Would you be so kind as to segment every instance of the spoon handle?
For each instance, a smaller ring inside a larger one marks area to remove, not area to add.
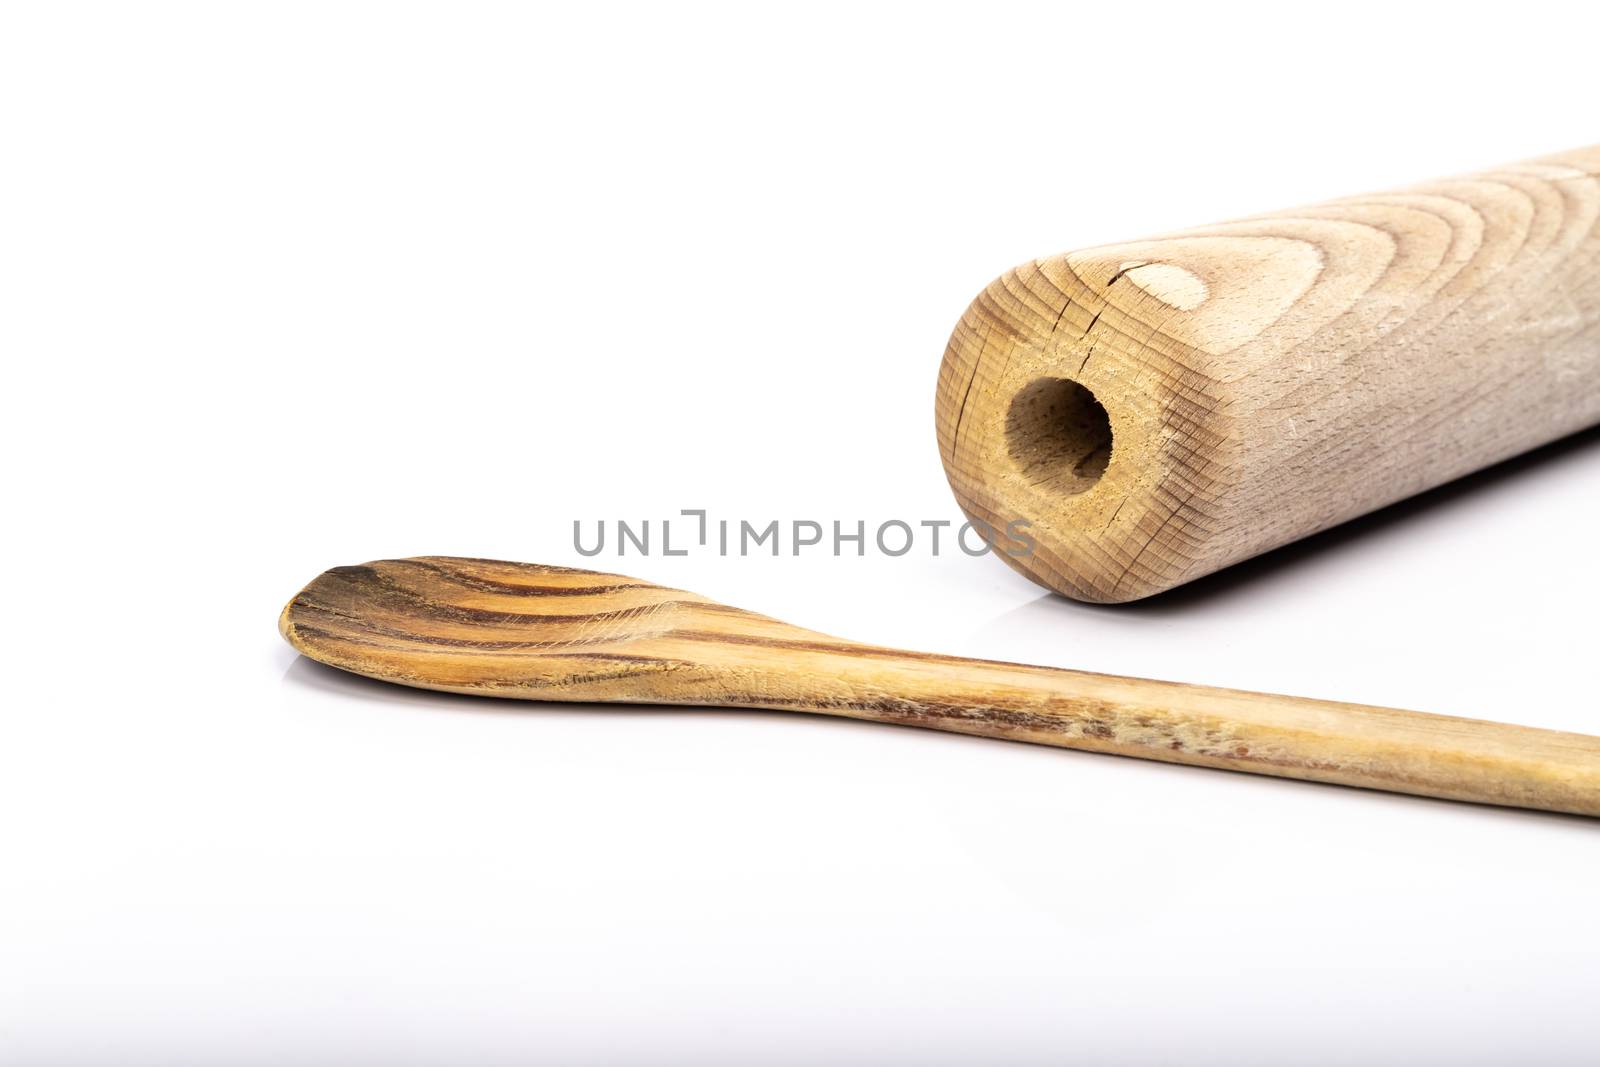
[[[823,713],[1135,757],[1451,799],[1600,816],[1600,738],[1473,719],[1304,698],[856,646],[812,654],[792,650],[747,677],[767,676],[761,688],[729,695],[728,703]]]

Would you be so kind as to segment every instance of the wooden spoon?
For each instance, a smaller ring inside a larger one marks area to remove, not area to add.
[[[449,557],[420,557],[333,568],[318,577],[285,606],[280,631],[297,650],[320,662],[380,680],[442,691],[537,700],[770,708],[844,716],[1181,763],[1453,799],[1600,816],[1600,738],[1455,717],[897,650],[841,640],[639,579],[567,568]]]

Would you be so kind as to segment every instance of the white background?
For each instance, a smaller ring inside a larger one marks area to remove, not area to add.
[[[0,743],[0,1059],[9,1064],[1592,1062],[1600,1055],[1600,824],[802,716],[481,703],[370,684],[296,658],[273,628],[281,603],[326,566],[435,552],[574,564],[572,520],[661,518],[695,506],[732,519],[959,519],[936,459],[931,400],[940,351],[967,300],[1004,268],[1042,254],[1505,162],[1594,141],[1596,11],[1589,5],[1058,5],[547,8],[389,5],[8,5],[0,17],[0,313],[7,474],[4,739]],[[823,631],[908,647],[1409,707],[1597,733],[1594,555],[1600,439],[1594,432],[1158,600],[1111,610],[1051,598],[992,559],[941,556],[603,559],[589,564],[685,587]]]

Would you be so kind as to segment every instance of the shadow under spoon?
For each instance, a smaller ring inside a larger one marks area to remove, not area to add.
[[[448,557],[418,557],[333,568],[314,579],[283,609],[279,628],[293,647],[316,661],[379,680],[440,691],[545,701],[631,703],[777,709],[850,717],[1186,764],[1467,801],[1600,816],[1600,737],[1416,712],[898,650],[833,638],[699,596],[623,576],[560,567]]]

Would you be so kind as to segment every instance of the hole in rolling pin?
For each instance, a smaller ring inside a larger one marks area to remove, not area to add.
[[[1070,495],[1081,493],[1094,486],[1106,469],[1112,452],[1112,432],[1107,412],[1089,389],[1068,378],[1038,378],[1014,395],[1007,415],[1006,438],[1009,455],[1033,484]]]

